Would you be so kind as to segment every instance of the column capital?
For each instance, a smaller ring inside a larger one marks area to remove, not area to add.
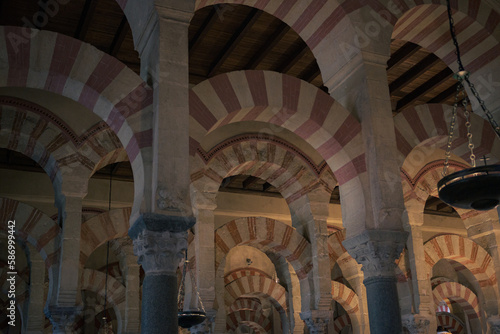
[[[402,317],[402,325],[408,330],[410,334],[425,334],[429,333],[430,320],[425,317],[417,315],[410,314]]]
[[[82,306],[62,307],[54,305],[50,305],[44,309],[44,313],[51,322],[53,326],[53,333],[66,333],[71,327],[73,325],[77,315],[82,312],[83,308]]]
[[[138,263],[141,264],[146,274],[159,275],[175,275],[176,270],[188,247],[187,238],[187,230],[194,225],[195,221],[192,217],[167,216],[153,213],[142,214],[139,219],[129,231],[129,235],[133,239],[134,249],[134,253],[138,258]]]
[[[362,264],[362,270],[364,273],[365,279],[378,276],[393,277],[396,265],[395,260],[398,259],[406,243],[408,232],[403,231],[385,230],[365,230],[365,231],[351,238],[347,239],[342,242],[349,254],[360,264]]]
[[[310,311],[300,312],[300,318],[304,321],[308,328],[311,334],[327,334],[327,328],[330,317],[330,311],[322,310],[312,310]]]

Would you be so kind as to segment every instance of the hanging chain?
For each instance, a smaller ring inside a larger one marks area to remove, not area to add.
[[[455,102],[453,106],[452,115],[452,119],[451,117],[448,139],[447,146],[445,154],[445,160],[442,175],[443,177],[447,175],[447,173],[449,165],[449,159],[451,155],[451,149],[453,138],[454,132],[454,128],[456,123],[456,119],[458,104],[459,95],[463,87],[461,83],[461,81],[459,81],[456,92],[455,97]]]
[[[464,113],[466,122],[465,123],[467,131],[468,145],[469,150],[470,148],[470,155],[471,165],[472,167],[476,167],[475,156],[473,151],[474,147],[474,145],[472,141],[472,134],[470,130],[471,126],[470,119],[470,113],[467,108],[468,103],[468,99],[466,95],[462,101],[462,105],[464,109]],[[463,91],[463,95],[465,95],[465,91]]]
[[[205,309],[202,301],[201,298],[199,291],[197,287],[196,280],[194,276],[193,270],[190,270],[191,282],[192,280],[193,287],[196,292],[197,298],[199,303],[200,303],[201,309],[204,313],[205,311]]]
[[[480,97],[478,92],[475,87],[470,81],[467,75],[465,78],[465,80],[469,86],[473,94],[479,103],[483,111],[487,117],[489,122],[498,136],[500,137],[500,127],[493,117],[491,113],[487,108],[484,102]],[[460,50],[459,47],[455,31],[454,22],[451,9],[450,0],[447,0],[447,6],[449,22],[450,27],[450,31],[456,51],[457,58],[457,62],[460,72],[465,71],[464,67],[461,60]]]

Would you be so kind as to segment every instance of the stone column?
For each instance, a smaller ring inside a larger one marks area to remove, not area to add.
[[[395,268],[396,266],[395,261],[399,256],[404,247],[408,235],[406,232],[385,230],[367,230],[362,233],[354,237],[347,239],[343,242],[344,246],[352,257],[359,263],[362,264],[362,270],[364,273],[364,284],[366,288],[367,300],[371,334],[402,333],[402,326],[396,282]]]
[[[169,216],[151,213],[144,213],[129,231],[129,235],[133,241],[134,247],[134,253],[138,258],[138,263],[142,265],[146,275],[143,282],[142,293],[141,328],[142,333],[154,334],[173,333],[178,333],[177,304],[177,280],[176,271],[187,250],[187,230],[194,225],[194,219],[189,217]]]
[[[30,255],[30,288],[27,323],[25,329],[27,334],[35,334],[42,333],[45,325],[45,319],[43,311],[44,307],[44,298],[45,284],[44,280],[45,276],[45,263],[36,249],[30,244],[28,244]]]
[[[79,304],[81,298],[79,294],[79,285],[80,281],[79,268],[82,210],[82,199],[87,194],[75,194],[67,195],[66,194],[65,205],[65,213],[63,218],[62,235],[62,242],[59,269],[59,284],[56,302],[57,306],[67,306],[71,307]]]
[[[72,327],[78,314],[83,310],[81,306],[66,307],[50,306],[44,310],[47,317],[51,322],[53,326],[53,334],[59,334],[74,333]]]
[[[430,331],[430,327],[431,321],[427,318],[416,315],[410,315],[408,316],[404,316],[402,320],[403,326],[404,327],[408,330],[410,334],[429,334],[434,332]]]
[[[307,326],[310,334],[328,334],[328,324],[330,317],[330,311],[317,311],[313,310],[313,311],[302,312],[300,315],[302,320],[303,320]]]
[[[124,322],[123,326],[124,332],[126,334],[140,333],[140,267],[137,263],[135,258],[132,253],[127,252],[125,261],[126,261],[124,273],[126,281],[126,304]]]

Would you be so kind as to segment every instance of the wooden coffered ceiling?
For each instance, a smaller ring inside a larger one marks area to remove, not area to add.
[[[217,5],[204,8],[196,12],[189,27],[189,47],[190,83],[194,85],[218,74],[239,70],[254,69],[276,71],[297,77],[325,90],[319,68],[314,56],[302,39],[286,24],[269,14],[247,6],[239,5]],[[49,19],[47,22],[38,22],[42,30],[54,31],[82,40],[115,57],[138,74],[140,70],[140,59],[134,48],[131,30],[124,14],[115,0],[72,0],[65,5],[61,5],[56,13],[46,13]],[[395,40],[391,44],[391,57],[388,62],[387,71],[393,115],[408,107],[424,103],[440,103],[453,104],[456,82],[452,77],[452,72],[438,57],[417,45],[405,41]],[[0,25],[23,26],[26,20],[34,24],[38,13],[45,13],[38,1],[28,0],[18,0],[14,1],[0,0]],[[259,182],[249,179],[243,180],[233,179],[222,190],[233,189],[237,184],[241,191],[245,189],[244,184]],[[9,162],[13,159],[11,153],[2,152],[1,168],[9,168]],[[115,177],[131,178],[131,172],[124,172],[125,164],[111,167],[122,174]],[[109,175],[106,171],[96,173],[97,177]],[[22,162],[16,157],[16,169],[20,168]],[[338,201],[338,192],[331,197],[333,202]],[[263,184],[264,192],[273,192]],[[440,203],[432,202],[433,207]],[[25,162],[32,169],[31,163]]]

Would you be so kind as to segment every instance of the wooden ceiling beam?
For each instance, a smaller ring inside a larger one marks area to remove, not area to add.
[[[421,48],[419,45],[409,42],[407,42],[400,48],[396,51],[394,53],[390,58],[387,63],[387,71],[388,71],[395,66],[400,64],[410,57],[417,51]]]
[[[243,38],[244,36],[252,27],[259,18],[262,13],[259,9],[253,8],[250,13],[243,22],[238,29],[234,32],[232,36],[223,49],[216,58],[216,59],[210,68],[207,76],[210,77],[214,76],[225,61]]]
[[[263,185],[262,191],[265,192],[272,187],[272,183],[271,185],[270,183],[266,181]]]
[[[298,50],[289,58],[287,62],[278,69],[277,72],[284,73],[286,74],[293,66],[295,66],[298,61],[306,54],[308,50],[308,46],[306,46]]]
[[[250,186],[255,183],[259,180],[259,178],[252,176],[248,176],[242,183],[243,189],[249,189]]]
[[[189,42],[189,54],[192,54],[194,51],[200,44],[204,37],[210,30],[210,29],[213,25],[213,24],[217,22],[217,18],[215,6],[211,6],[211,9],[205,20],[204,20],[202,24],[195,34]]]
[[[430,68],[432,66],[439,62],[439,58],[432,53],[428,55],[414,66],[403,74],[389,85],[390,93],[395,94],[400,90],[407,84],[414,80],[416,78],[423,72]]]
[[[74,37],[80,40],[84,40],[88,31],[89,27],[97,5],[97,0],[86,0],[76,29]]]
[[[117,55],[129,30],[129,26],[125,14],[122,19],[115,35],[113,39],[112,43],[110,47],[110,55],[114,57]]]
[[[311,82],[321,74],[321,73],[318,67],[317,66],[312,66],[310,70],[305,71],[298,76],[305,81],[310,82]],[[313,65],[314,65],[314,61],[313,60]]]
[[[231,183],[232,179],[232,177],[227,177],[225,178],[224,178],[220,186],[221,189],[227,188],[230,183]]]
[[[272,50],[290,30],[290,28],[286,23],[281,22],[280,26],[274,32],[266,41],[264,45],[259,49],[247,64],[245,68],[248,69],[255,69],[259,65],[261,61],[267,57],[267,56]]]
[[[441,103],[447,100],[451,97],[455,95],[456,93],[458,82],[456,83],[427,102],[428,103]]]
[[[453,73],[453,71],[447,67],[445,69],[435,75],[430,79],[411,92],[398,101],[396,109],[399,110],[410,104],[414,101],[419,98],[423,95],[449,78]]]

